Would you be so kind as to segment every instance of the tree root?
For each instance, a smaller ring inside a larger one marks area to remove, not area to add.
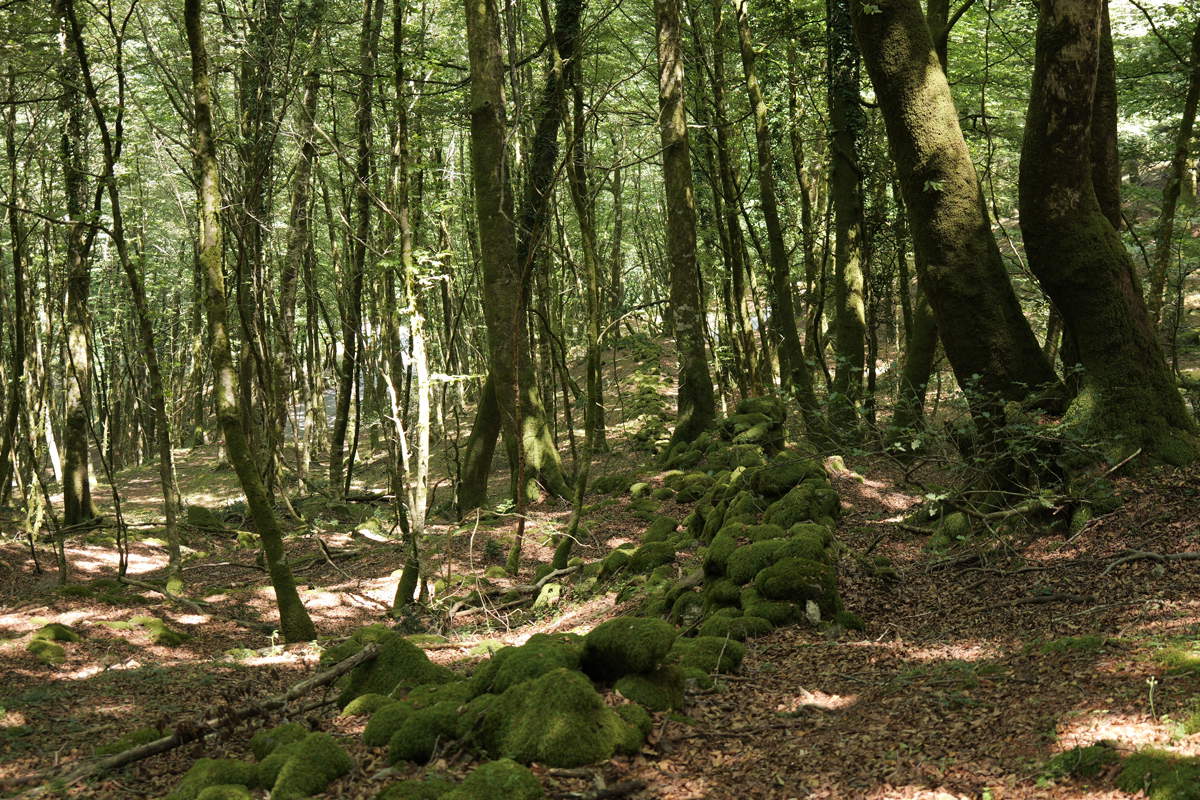
[[[1200,560],[1200,552],[1188,551],[1164,554],[1151,551],[1127,550],[1117,556],[1105,569],[1101,574],[1105,576],[1120,565],[1143,560],[1152,560],[1162,563],[1175,560]]]

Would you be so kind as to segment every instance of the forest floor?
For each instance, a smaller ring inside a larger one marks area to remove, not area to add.
[[[1124,752],[1155,745],[1182,755],[1200,755],[1200,736],[1183,723],[1200,708],[1200,561],[1119,560],[1129,547],[1165,554],[1200,551],[1200,470],[1157,470],[1117,481],[1124,505],[1073,535],[1051,534],[1011,543],[1005,555],[981,559],[931,551],[901,520],[923,493],[894,460],[860,453],[830,475],[842,498],[840,592],[848,608],[866,620],[866,630],[830,633],[795,625],[749,641],[741,671],[690,697],[684,713],[659,714],[644,751],[588,770],[536,770],[551,796],[565,797],[623,780],[645,781],[633,800],[840,798],[904,799],[1121,798],[1110,771],[1089,782],[1045,776],[1044,763],[1056,752],[1105,740]],[[37,570],[27,544],[9,536],[0,547],[0,782],[66,765],[142,725],[166,728],[268,697],[316,670],[318,645],[282,645],[273,634],[273,596],[249,540],[238,544],[238,499],[231,472],[216,468],[216,449],[179,452],[182,487],[188,502],[224,508],[227,530],[187,529],[187,592],[203,605],[183,606],[141,587],[104,583],[61,590],[50,551],[39,543]],[[386,618],[401,558],[399,545],[374,534],[388,528],[388,507],[367,502],[326,506],[288,540],[305,603],[324,637]],[[454,668],[475,663],[500,644],[520,644],[535,632],[584,630],[622,611],[612,592],[573,598],[568,590],[558,608],[540,612],[518,609],[446,617],[446,610],[400,621],[410,630],[444,634],[428,655]],[[434,770],[463,774],[473,762],[471,754],[447,749],[427,767],[388,768],[384,752],[361,743],[362,718],[342,718],[316,695],[294,716],[335,735],[358,764],[355,772],[331,785],[324,797],[371,798],[394,777]],[[245,756],[251,728],[215,740],[186,746],[68,790],[71,798],[161,797],[197,757]],[[503,561],[515,522],[503,513],[432,525],[426,545],[433,573],[477,576]],[[645,525],[621,493],[593,501],[578,554],[593,561],[624,541],[636,541]],[[111,527],[75,539],[68,550],[75,584],[117,576]],[[62,622],[85,635],[56,667],[43,664],[18,640],[48,622]],[[533,561],[549,561],[548,535],[565,526],[570,508],[552,501],[532,509],[524,553],[526,578]],[[129,577],[149,583],[162,578],[166,552],[151,528],[135,528],[129,548]],[[130,521],[152,522],[156,504],[153,468],[139,468],[121,475]],[[661,469],[620,442],[594,465],[594,476],[633,469],[654,484]],[[145,625],[121,625],[140,615],[155,616],[190,638],[174,645],[155,644]],[[890,557],[897,575],[876,578],[866,557]],[[658,512],[682,518],[688,509],[668,500]],[[7,535],[16,522],[0,518]]]

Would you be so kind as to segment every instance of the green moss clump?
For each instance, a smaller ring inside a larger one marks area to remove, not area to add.
[[[655,669],[670,650],[676,638],[676,631],[670,624],[662,620],[643,617],[617,617],[598,626],[585,636],[581,665],[588,675],[597,680],[614,680],[631,673],[646,673]]]
[[[639,574],[648,572],[659,566],[673,562],[676,554],[673,544],[665,542],[651,542],[644,544],[635,551],[629,560],[629,569],[633,572]]]
[[[798,534],[789,536],[776,554],[777,559],[792,558],[799,558],[826,564],[833,563],[833,549],[825,546],[823,537],[813,532],[806,531]],[[801,526],[793,526],[791,530],[795,530]]]
[[[56,642],[70,642],[74,643],[81,642],[83,637],[78,633],[69,627],[59,623],[50,623],[43,626],[33,633],[31,638],[35,640],[51,641]]]
[[[1057,754],[1048,760],[1044,766],[1040,777],[1047,780],[1056,780],[1067,777],[1080,778],[1096,778],[1108,767],[1117,763],[1121,760],[1117,751],[1111,746],[1103,742],[1085,747],[1076,747]]]
[[[296,800],[324,791],[331,782],[351,771],[355,765],[348,755],[328,733],[311,733],[302,741],[293,745],[295,749],[279,771],[271,791],[271,800]]]
[[[817,603],[824,615],[831,616],[840,609],[837,597],[836,574],[832,568],[822,563],[800,558],[783,558],[770,565],[757,574],[754,580],[754,586],[763,597],[773,600],[794,602],[801,605],[810,600]]]
[[[195,505],[188,505],[186,511],[186,524],[193,527],[213,531],[222,531],[226,529],[223,521],[214,511],[203,506]]]
[[[474,694],[474,688],[469,681],[460,680],[442,684],[430,684],[419,686],[402,695],[398,693],[399,689],[392,695],[397,699],[403,699],[417,709],[424,708],[443,702],[451,702],[460,705],[468,701]],[[573,634],[560,634],[561,637],[573,637]],[[545,634],[535,634],[535,636],[554,636]],[[501,647],[490,652],[496,653]]]
[[[827,482],[826,474],[820,462],[814,459],[799,457],[785,453],[775,457],[764,467],[749,470],[743,475],[743,479],[754,492],[768,499],[776,499],[784,496],[794,488],[809,480]]]
[[[540,783],[530,770],[509,759],[486,763],[477,768],[456,788],[442,796],[441,800],[497,800],[501,798],[508,800],[542,800],[545,795]]]
[[[156,617],[143,615],[132,617],[129,622],[144,628],[150,636],[151,641],[155,644],[167,647],[177,646],[191,639],[190,635],[170,628],[163,620]]]
[[[669,617],[673,625],[689,625],[703,615],[705,602],[702,594],[694,591],[687,591],[679,594],[671,605]]]
[[[266,787],[273,786],[281,770],[298,749],[299,745],[298,740],[280,745],[258,763],[256,769],[256,779],[259,786]]]
[[[659,515],[650,525],[643,536],[643,543],[660,542],[664,542],[669,541],[675,532],[678,525],[677,521],[670,517],[663,515]]]
[[[791,602],[775,601],[765,598],[751,585],[741,591],[741,606],[745,615],[760,617],[766,619],[774,625],[781,626],[798,621],[803,616],[803,610],[797,605]]]
[[[652,673],[627,675],[615,682],[614,689],[626,698],[643,706],[650,711],[663,711],[680,709],[683,705],[683,672],[678,666],[670,665],[659,668]]]
[[[250,742],[251,751],[256,759],[261,761],[282,745],[298,742],[307,737],[309,730],[302,724],[295,722],[290,722],[268,729],[263,729],[254,734]]]
[[[935,551],[943,550],[957,545],[971,536],[972,530],[970,520],[964,512],[953,512],[942,517],[934,527],[934,532],[926,545],[928,549]]]
[[[434,776],[423,779],[416,779],[406,780],[391,786],[378,794],[374,800],[437,800],[455,789],[455,784],[443,778]]]
[[[681,667],[686,686],[701,690],[707,690],[712,688],[716,682],[712,675],[705,671],[694,667],[684,666]]]
[[[833,619],[834,623],[848,630],[863,631],[866,627],[865,621],[858,615],[852,612],[844,610],[839,610],[834,614]]]
[[[342,709],[340,716],[357,716],[370,715],[384,706],[394,702],[393,698],[383,694],[367,693],[354,699]]]
[[[702,472],[694,472],[686,476],[681,487],[677,491],[675,499],[677,503],[691,503],[700,499],[710,488],[713,484],[713,478]]]
[[[559,668],[578,669],[584,648],[582,637],[574,634],[535,634],[524,644],[518,647],[506,647],[495,653],[490,660],[478,668],[469,681],[469,693],[471,697],[487,693],[499,694],[518,684]]]
[[[633,545],[622,545],[622,546],[610,552],[603,560],[599,577],[604,578],[612,575],[628,565],[634,549]]]
[[[653,719],[650,714],[643,706],[636,703],[630,703],[616,707],[616,712],[626,723],[634,728],[643,740],[649,735],[653,725]]]
[[[727,574],[731,580],[740,585],[747,584],[754,580],[756,575],[776,561],[779,552],[783,545],[783,540],[772,539],[752,543],[739,547],[728,557]]]
[[[663,501],[674,499],[675,493],[672,489],[664,486],[653,489],[650,495],[653,499]]]
[[[156,740],[167,735],[161,730],[152,726],[137,729],[118,738],[108,743],[98,746],[95,750],[95,755],[112,755]]]
[[[759,397],[749,397],[740,401],[735,409],[738,414],[760,413],[770,420],[782,424],[786,419],[786,407],[780,398],[772,396],[763,396]]]
[[[414,711],[413,705],[405,701],[393,701],[378,709],[372,714],[364,730],[363,737],[364,742],[367,746],[374,747],[387,746],[392,736],[403,724]]]
[[[768,524],[756,524],[745,526],[743,536],[753,542],[787,538],[789,534],[782,528],[776,525]]]
[[[626,472],[619,472],[603,476],[592,482],[591,488],[595,494],[609,494],[614,492],[623,491],[637,480],[634,474]]]
[[[605,761],[615,753],[628,748],[632,740],[630,726],[608,706],[583,674],[565,669],[557,669],[531,681],[514,686],[495,699],[480,703],[478,697],[466,711],[476,716],[468,723],[475,740],[492,755],[512,758],[523,763],[538,762],[554,767],[573,767]]]
[[[419,763],[425,763],[430,759],[439,742],[455,736],[458,722],[457,703],[446,701],[411,713],[394,733],[388,742],[390,762],[409,761]]]
[[[728,517],[734,517],[756,519],[767,506],[761,499],[751,492],[747,491],[741,491],[729,502],[726,512],[727,519],[726,524],[728,524]]]
[[[726,637],[739,641],[764,635],[772,631],[775,626],[769,621],[760,617],[750,616],[731,617],[722,615],[710,616],[701,626],[699,632],[701,636]]]
[[[1133,794],[1144,791],[1149,800],[1197,800],[1200,796],[1200,760],[1180,757],[1166,751],[1149,748],[1134,753],[1127,757],[1115,782],[1118,789]]]
[[[202,758],[195,762],[172,792],[166,796],[165,800],[196,800],[204,789],[214,786],[231,785],[256,786],[256,766],[252,763],[238,760]]]
[[[710,609],[717,609],[740,605],[740,587],[728,578],[718,578],[708,582],[704,591],[706,607]]]
[[[1062,654],[1074,652],[1085,653],[1093,653],[1103,649],[1110,641],[1103,635],[1091,634],[1089,635],[1069,636],[1043,642],[1037,646],[1038,651],[1044,654]]]
[[[700,636],[693,639],[678,639],[672,650],[672,655],[682,667],[697,669],[710,674],[734,672],[738,669],[745,654],[745,646],[739,642],[731,639],[711,636]]]
[[[361,627],[345,642],[326,651],[321,658],[322,666],[329,666],[357,652],[368,643],[377,643],[380,649],[376,657],[355,667],[347,678],[338,703],[343,708],[353,699],[366,693],[389,694],[399,686],[411,687],[429,683],[444,683],[453,679],[454,675],[450,670],[430,662],[425,652],[398,633],[380,624]]]
[[[33,639],[26,646],[26,650],[34,655],[43,663],[51,666],[55,666],[64,663],[66,659],[66,653],[62,646],[43,639]]]
[[[768,507],[763,518],[764,522],[775,524],[786,529],[800,522],[816,521],[825,518],[835,518],[840,510],[838,497],[835,491],[830,488],[827,480],[809,478],[793,488],[786,494]]]
[[[207,787],[200,792],[197,796],[197,800],[253,800],[253,797],[249,789],[244,786],[235,784],[222,784]]]

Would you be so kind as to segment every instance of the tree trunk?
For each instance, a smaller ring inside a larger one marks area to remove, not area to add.
[[[185,0],[184,17],[190,53],[194,110],[193,118],[199,207],[199,257],[205,278],[206,306],[218,420],[222,429],[229,458],[237,474],[262,545],[280,616],[280,630],[288,642],[313,640],[316,636],[316,631],[300,598],[284,551],[282,531],[270,504],[262,478],[247,441],[239,400],[238,377],[233,365],[228,334],[219,210],[221,206],[218,164],[212,128],[212,98],[207,55],[201,18],[201,0]]]
[[[684,102],[684,72],[678,0],[655,0],[657,44],[659,72],[659,112],[666,208],[667,241],[670,281],[670,305],[673,317],[679,361],[678,412],[672,443],[689,442],[711,425],[715,416],[715,400],[708,368],[696,255],[696,215]]]
[[[1119,221],[1119,198],[1113,206],[1116,190],[1106,154],[1115,143],[1114,77],[1109,56],[1111,49],[1105,0],[1047,0],[1040,5],[1035,68],[1022,152],[1019,189],[1022,232],[1030,266],[1061,314],[1084,370],[1080,394],[1073,401],[1067,418],[1089,436],[1109,443],[1116,458],[1139,447],[1151,458],[1179,465],[1193,460],[1200,451],[1196,428],[1176,388],[1134,275],[1132,262],[1113,224]],[[1080,148],[1080,141],[1096,142],[1092,148]]]
[[[957,110],[917,0],[894,0],[865,12],[862,0],[852,0],[852,22],[882,111],[909,218],[919,280],[928,297],[947,354],[960,385],[970,390],[972,407],[978,411],[990,407],[995,399],[1023,400],[1039,387],[1058,387],[1057,379],[1024,317],[991,232],[978,178],[959,126]]]

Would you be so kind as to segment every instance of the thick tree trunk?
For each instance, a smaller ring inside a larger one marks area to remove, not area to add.
[[[1181,465],[1200,455],[1196,427],[1179,396],[1134,275],[1132,263],[1113,223],[1119,221],[1119,199],[1113,209],[1115,189],[1106,154],[1115,142],[1115,112],[1107,106],[1113,96],[1113,72],[1106,62],[1112,44],[1107,32],[1107,7],[1104,0],[1045,0],[1039,7],[1037,53],[1022,153],[1019,190],[1022,231],[1030,266],[1059,311],[1083,366],[1081,391],[1072,404],[1067,418],[1090,436],[1108,442],[1117,456],[1139,447],[1151,458]],[[1082,140],[1097,143],[1093,148],[1080,148]]]
[[[672,438],[673,443],[690,441],[711,425],[715,416],[715,399],[708,366],[703,327],[703,312],[696,257],[696,215],[684,102],[684,72],[678,0],[655,0],[659,80],[659,114],[667,220],[667,246],[670,269],[670,302],[679,356],[679,374],[677,423]]]
[[[221,206],[218,164],[212,128],[212,97],[207,56],[201,17],[201,0],[185,0],[184,17],[190,53],[194,110],[194,134],[199,202],[199,257],[205,278],[206,304],[218,418],[225,438],[226,448],[242,488],[262,546],[280,615],[280,630],[288,642],[313,640],[317,632],[300,598],[284,551],[282,531],[270,503],[263,480],[248,443],[239,402],[238,377],[233,364],[228,333],[219,210]]]
[[[864,11],[862,0],[852,0],[852,15],[855,32],[880,105],[905,200],[921,286],[927,293],[948,358],[960,384],[972,391],[971,401],[976,411],[990,406],[995,399],[1024,400],[1040,387],[1059,385],[1022,312],[990,229],[978,178],[960,129],[954,102],[917,0],[892,0]]]

